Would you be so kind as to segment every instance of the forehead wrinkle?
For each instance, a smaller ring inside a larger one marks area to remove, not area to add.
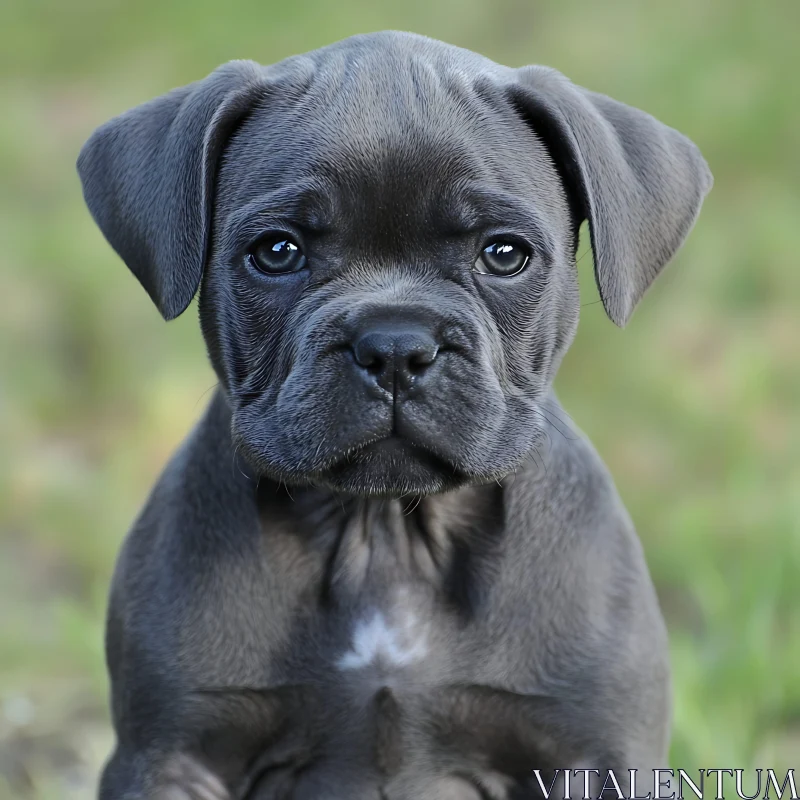
[[[547,239],[541,215],[533,205],[508,192],[491,188],[459,185],[450,186],[441,197],[440,208],[446,222],[458,232],[470,233],[492,226],[519,225]]]
[[[229,231],[240,234],[249,233],[251,227],[260,225],[262,220],[269,217],[280,218],[304,228],[315,231],[323,231],[332,226],[332,211],[329,200],[332,188],[318,180],[308,179],[261,194],[236,209],[229,215],[226,226]]]
[[[451,149],[475,148],[475,142],[486,140],[484,104],[461,75],[446,69],[442,75],[425,59],[416,54],[401,52],[359,54],[337,69],[318,71],[313,88],[305,97],[295,116],[308,149],[324,168],[336,172],[337,167],[346,166],[345,174],[337,177],[345,183],[350,177],[350,168],[372,172],[387,158],[400,151],[411,165],[416,155],[424,157],[434,150],[438,151],[434,166]],[[428,164],[425,173],[432,171]]]

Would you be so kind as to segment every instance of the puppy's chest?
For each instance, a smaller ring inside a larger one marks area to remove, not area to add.
[[[327,673],[324,679],[330,689],[355,709],[367,707],[380,692],[390,690],[402,705],[413,697],[415,702],[435,692],[438,687],[455,683],[479,681],[482,676],[471,632],[463,631],[452,613],[441,608],[429,588],[421,585],[397,584],[369,601],[356,605],[345,617],[334,624],[335,633],[327,650],[317,653],[318,663]]]
[[[294,628],[288,647],[289,658],[281,665],[282,679],[303,674],[305,681],[319,685],[359,706],[385,686],[397,690],[413,689],[416,694],[428,686],[450,681],[458,671],[470,671],[462,656],[458,658],[465,632],[457,614],[442,604],[437,588],[421,580],[406,580],[405,576],[390,578],[381,572],[367,580],[358,594],[341,593],[323,604]]]
[[[336,770],[338,782],[368,780],[370,791],[359,784],[348,796],[374,796],[381,785],[416,787],[396,791],[397,797],[424,797],[438,782],[451,780],[450,772],[435,765],[452,764],[452,773],[482,771],[484,782],[495,780],[498,763],[512,751],[527,759],[532,751],[518,731],[526,726],[524,704],[502,688],[508,681],[509,662],[504,661],[485,607],[456,600],[450,580],[454,569],[469,572],[469,563],[449,541],[435,547],[403,530],[354,526],[316,548],[293,539],[293,548],[276,540],[268,572],[270,609],[255,601],[240,621],[257,626],[260,619],[273,626],[253,651],[241,683],[266,687],[244,701],[259,733],[258,741],[242,745],[245,751],[264,749],[264,760],[303,764],[308,781]],[[498,779],[496,797],[504,797],[506,781]],[[233,709],[240,697],[219,700]],[[340,766],[344,758],[352,767],[352,776]],[[458,797],[474,797],[465,789]]]
[[[372,498],[330,499],[312,491],[298,492],[282,505],[271,499],[262,504],[263,568],[272,601],[268,620],[269,681],[295,679],[299,674],[319,683],[334,681],[350,685],[387,680],[440,683],[461,669],[464,679],[475,679],[470,667],[483,662],[482,648],[489,647],[486,617],[503,553],[501,488],[494,485],[447,497],[399,499]]]
[[[345,527],[330,548],[307,596],[313,598],[301,615],[289,646],[293,653],[292,669],[314,673],[314,678],[365,691],[376,686],[412,683],[417,686],[447,680],[463,660],[455,659],[460,646],[479,624],[470,610],[453,597],[451,579],[456,549],[450,540],[434,541],[417,530],[379,520]]]
[[[333,657],[333,668],[344,674],[355,674],[364,669],[384,673],[416,667],[427,658],[432,657],[432,621],[430,608],[424,611],[411,595],[411,589],[405,586],[394,587],[389,596],[384,602],[375,604],[365,603],[348,619],[348,623],[343,626],[345,633],[342,653]]]

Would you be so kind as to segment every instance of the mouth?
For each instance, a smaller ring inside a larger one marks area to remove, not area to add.
[[[355,448],[317,476],[319,481],[335,489],[361,495],[399,496],[411,493],[431,494],[463,484],[465,477],[457,468],[430,450],[396,435],[391,435]]]

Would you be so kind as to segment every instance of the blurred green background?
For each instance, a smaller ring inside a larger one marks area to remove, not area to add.
[[[102,642],[105,594],[119,542],[165,461],[203,409],[213,380],[193,310],[166,326],[139,286],[100,236],[83,205],[73,160],[92,128],[120,111],[206,74],[228,58],[250,58],[266,63],[360,32],[384,28],[413,30],[464,46],[509,64],[546,63],[586,86],[647,110],[698,142],[717,179],[689,242],[647,296],[625,332],[606,320],[592,281],[590,256],[579,262],[584,300],[579,334],[557,380],[563,404],[605,457],[640,532],[671,632],[675,685],[674,767],[800,767],[800,260],[796,235],[800,205],[800,3],[743,0],[646,2],[525,2],[521,0],[413,0],[393,3],[170,0],[0,0],[0,677],[0,798],[89,800],[98,767],[110,748]]]

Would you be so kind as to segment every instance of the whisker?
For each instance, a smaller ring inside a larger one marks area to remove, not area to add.
[[[538,445],[534,447],[534,452],[536,455],[537,459],[535,463],[543,470],[546,476],[549,474],[546,462],[541,454]]]
[[[234,449],[232,461],[232,471],[234,467],[240,474],[244,478],[249,481],[252,481],[252,477],[246,473],[242,470],[239,464],[239,451],[241,445],[237,444]]]
[[[408,516],[415,511],[420,504],[422,499],[422,495],[417,495],[415,501],[408,505],[410,506],[404,510],[404,515]]]
[[[544,418],[555,431],[567,441],[573,441],[577,438],[569,435],[559,426],[565,424],[562,420],[558,419],[557,415],[551,410],[542,407],[540,410]]]
[[[211,391],[219,386],[219,382],[215,382],[199,396],[196,402],[195,401],[194,409],[196,409],[201,400]]]

